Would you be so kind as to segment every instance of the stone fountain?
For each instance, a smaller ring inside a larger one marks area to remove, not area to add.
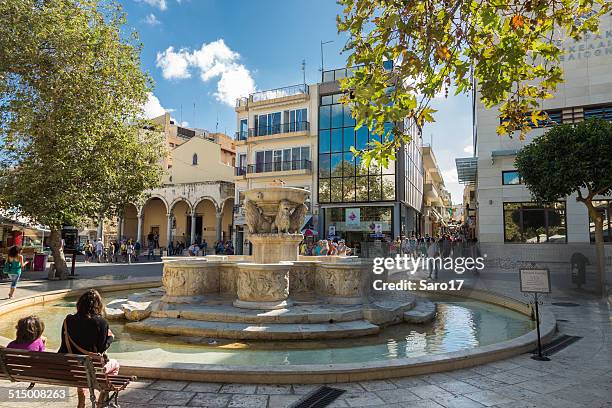
[[[272,340],[319,339],[362,336],[376,333],[384,326],[404,321],[419,322],[433,317],[435,311],[431,303],[406,293],[374,293],[372,286],[372,265],[370,261],[353,257],[308,257],[299,255],[299,244],[304,238],[300,232],[307,210],[306,201],[310,194],[307,190],[274,184],[269,187],[253,189],[246,192],[244,206],[253,256],[164,257],[163,296],[151,302],[144,313],[136,314],[141,321],[128,324],[128,328],[141,331],[196,337],[211,337],[235,339],[265,339]],[[376,279],[386,279],[379,274]]]
[[[237,299],[232,303],[237,307],[256,309],[280,309],[292,304],[288,299],[290,286],[289,272],[293,261],[298,261],[299,245],[304,238],[300,232],[307,209],[305,202],[310,193],[304,189],[274,186],[267,188],[252,189],[246,192],[244,205],[247,224],[250,233],[249,238],[253,246],[253,262],[238,264],[237,284]]]

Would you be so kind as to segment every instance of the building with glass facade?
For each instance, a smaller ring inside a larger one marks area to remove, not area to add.
[[[323,82],[319,84],[318,109],[318,141],[317,145],[318,167],[316,174],[317,200],[319,207],[320,236],[344,238],[351,245],[392,239],[403,234],[420,233],[420,215],[423,197],[423,164],[421,151],[422,139],[416,128],[408,123],[386,124],[386,130],[398,125],[412,134],[414,138],[396,155],[396,160],[385,167],[374,163],[368,166],[350,152],[352,147],[358,150],[368,149],[368,142],[381,141],[381,136],[364,127],[356,129],[355,121],[351,116],[350,108],[340,103],[341,92],[338,79],[351,74],[350,70],[341,69],[323,72]]]

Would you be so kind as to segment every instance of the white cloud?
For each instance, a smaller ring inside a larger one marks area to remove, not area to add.
[[[191,75],[188,69],[189,65],[189,55],[188,51],[182,50],[175,52],[172,46],[166,49],[163,53],[157,53],[156,66],[162,69],[162,76],[166,79],[182,79],[189,78]]]
[[[153,13],[149,13],[144,19],[144,23],[149,25],[154,26],[161,24],[161,23]]]
[[[162,115],[169,111],[163,108],[158,98],[154,94],[150,92],[148,95],[148,99],[143,108],[143,114],[146,119],[151,119]]]
[[[464,152],[469,154],[472,155],[473,153],[473,145],[471,144],[467,144],[463,149]]]
[[[150,6],[155,7],[162,11],[166,10],[167,9],[167,5],[166,0],[135,0],[138,2],[144,3]]]
[[[217,90],[213,95],[219,100],[233,107],[237,98],[247,95],[255,91],[255,84],[250,72],[244,65],[239,63],[240,54],[230,49],[225,43],[223,38],[209,43],[203,43],[200,49],[191,51],[185,48],[175,51],[173,46],[157,54],[157,67],[161,68],[163,77],[167,79],[182,79],[191,77],[191,67],[199,72],[200,79],[205,83],[218,77]]]

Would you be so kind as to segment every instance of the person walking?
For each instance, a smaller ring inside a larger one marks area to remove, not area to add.
[[[100,263],[101,263],[104,250],[104,245],[101,239],[100,239],[96,241],[95,242],[95,247],[97,262]]]
[[[8,253],[6,263],[5,261],[3,272],[10,277],[11,283],[8,298],[11,299],[13,298],[19,280],[21,275],[22,270],[29,262],[25,262],[22,253],[22,248],[19,246],[13,246],[9,249]]]
[[[135,249],[134,246],[131,241],[128,241],[126,249],[127,254],[127,258],[128,264],[131,264]]]
[[[85,256],[85,262],[87,263],[91,262],[91,261],[93,257],[93,247],[90,240],[88,239],[85,244],[83,250],[84,248]]]
[[[207,254],[208,244],[206,240],[207,239],[203,239],[201,244],[200,247],[202,251],[202,253],[205,257]]]
[[[137,262],[139,262],[139,258],[141,250],[141,245],[139,241],[136,241],[134,245],[134,260]]]
[[[151,259],[155,260],[154,249],[155,251],[155,244],[153,240],[150,240],[148,244],[148,247],[147,260],[151,260]]]
[[[429,270],[429,278],[435,280],[437,279],[438,273],[438,263],[440,252],[440,247],[438,243],[435,238],[432,238],[429,245],[427,249],[428,263],[432,264]]]

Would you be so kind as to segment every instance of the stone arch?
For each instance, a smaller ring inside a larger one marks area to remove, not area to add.
[[[230,201],[231,201],[231,205],[232,209],[233,212],[233,207],[235,200],[236,199],[232,196],[229,196],[224,199],[223,199],[220,207],[220,211],[224,211],[227,203]]]
[[[219,212],[220,210],[220,208],[217,202],[213,197],[209,196],[201,196],[196,202],[193,208],[194,212],[196,210],[199,204],[206,200],[210,201],[213,205],[214,206],[216,211]]]
[[[195,232],[196,238],[205,239],[211,249],[217,238],[217,215],[219,212],[219,208],[215,199],[209,196],[203,196],[199,198],[194,207],[194,213],[196,216],[196,230]],[[201,225],[201,229],[197,227]]]
[[[172,217],[171,224],[171,240],[174,246],[181,242],[188,246],[190,242],[190,232],[191,216],[193,212],[193,208],[191,202],[185,197],[178,197],[173,200],[169,208],[169,213]]]
[[[140,214],[141,209],[137,205],[133,203],[128,203],[123,207],[122,216],[123,224],[121,233],[124,238],[136,240],[138,236],[138,218]]]
[[[143,211],[145,207],[151,200],[158,199],[162,201],[164,205],[166,213],[168,213],[168,209],[170,208],[166,199],[166,198],[161,195],[157,194],[153,194],[146,198],[146,199],[143,203],[141,208],[141,212]]]
[[[182,196],[174,199],[168,207],[168,212],[172,211],[176,205],[180,202],[185,202],[189,209],[190,213],[193,212],[193,208],[194,208],[192,204],[188,199],[188,198]]]
[[[149,237],[158,234],[158,244],[161,246],[167,246],[167,217],[170,208],[166,199],[160,195],[150,195],[144,203],[141,210],[143,227],[142,234],[143,240],[142,244],[145,246],[148,245]]]

